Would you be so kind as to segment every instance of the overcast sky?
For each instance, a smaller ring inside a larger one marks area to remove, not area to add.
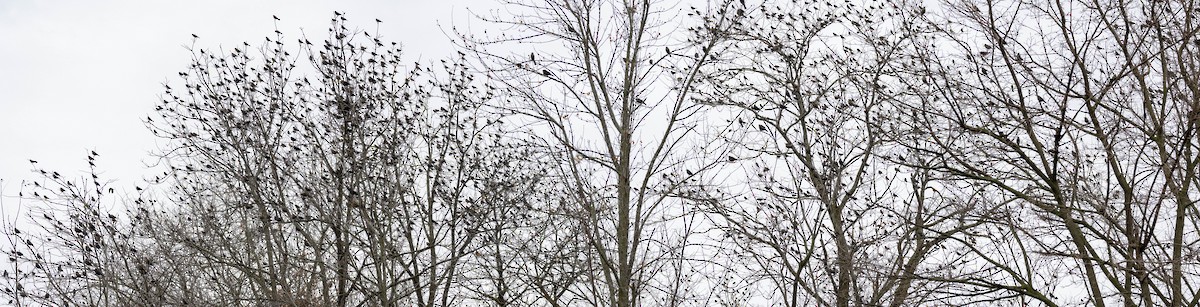
[[[0,180],[1,204],[12,208],[21,180],[34,179],[28,159],[37,159],[40,167],[73,173],[86,169],[85,152],[95,149],[101,155],[99,163],[107,178],[117,179],[117,189],[132,189],[147,172],[143,164],[153,161],[148,153],[156,148],[156,141],[140,121],[151,112],[164,83],[188,65],[190,53],[183,47],[191,43],[193,33],[199,36],[197,47],[235,46],[244,41],[259,43],[276,28],[296,37],[302,28],[309,35],[323,37],[333,10],[346,12],[351,25],[374,30],[376,17],[384,21],[379,28],[385,39],[404,43],[408,60],[429,61],[447,56],[453,47],[440,28],[473,23],[467,8],[486,12],[491,0],[292,1],[22,1],[0,0]],[[276,23],[272,14],[282,19]]]

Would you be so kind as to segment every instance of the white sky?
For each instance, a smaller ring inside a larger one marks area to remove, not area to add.
[[[28,159],[39,160],[39,166],[73,175],[86,169],[85,153],[94,149],[100,154],[99,167],[119,190],[129,190],[148,173],[144,165],[153,161],[148,153],[155,149],[155,139],[140,121],[152,112],[163,84],[188,65],[190,55],[183,46],[191,43],[193,33],[200,36],[197,47],[235,46],[246,40],[255,45],[276,28],[272,15],[282,18],[277,27],[290,37],[298,37],[301,29],[310,36],[323,37],[334,10],[346,12],[351,25],[374,31],[376,18],[384,20],[379,29],[385,40],[403,42],[408,60],[432,61],[451,55],[452,45],[439,26],[478,24],[466,9],[482,12],[493,5],[490,0],[292,1],[95,1],[91,0],[49,1],[0,0],[0,194],[0,204],[7,215],[17,203],[15,197],[22,180],[34,179]]]

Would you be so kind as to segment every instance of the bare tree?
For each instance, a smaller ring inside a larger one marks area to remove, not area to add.
[[[351,29],[342,13],[335,12],[326,38],[290,37],[278,31],[256,46],[246,43],[227,49],[192,48],[192,62],[166,90],[147,125],[165,143],[159,158],[166,171],[125,197],[97,171],[95,152],[87,154],[89,169],[80,181],[32,163],[39,177],[18,192],[29,219],[4,226],[8,243],[0,289],[12,306],[611,306],[615,307],[708,305],[861,306],[984,305],[1009,306],[1200,306],[1196,198],[1200,197],[1200,79],[1195,1],[1050,1],[945,0],[936,3],[719,0],[700,6],[644,0],[514,0],[504,2],[507,14],[479,16],[504,32],[459,35],[459,57],[431,63],[404,63],[398,46],[373,33]]]
[[[559,157],[561,175],[569,196],[560,200],[572,206],[569,225],[581,225],[589,248],[586,261],[575,263],[575,269],[597,272],[572,281],[574,289],[554,291],[561,278],[534,282],[551,306],[563,303],[621,307],[671,303],[657,301],[680,291],[661,269],[687,244],[680,244],[681,234],[673,233],[668,225],[689,214],[674,195],[686,186],[696,186],[704,171],[713,167],[712,160],[685,150],[711,150],[695,144],[701,108],[688,101],[697,67],[710,56],[711,46],[670,49],[665,6],[649,1],[520,1],[506,2],[513,16],[485,16],[484,19],[512,29],[508,34],[483,38],[465,37],[465,45],[479,55],[486,70],[497,78],[509,92],[506,107],[543,132],[537,133]],[[532,46],[531,54],[498,51],[511,46]],[[560,269],[548,267],[537,270],[549,273]],[[565,294],[575,297],[565,299],[557,296]],[[682,69],[669,69],[668,64]]]
[[[743,169],[748,185],[744,194],[732,194],[710,208],[735,248],[746,250],[743,256],[754,279],[746,286],[765,280],[774,290],[773,300],[787,306],[900,306],[923,303],[937,284],[916,277],[921,272],[940,268],[926,260],[949,236],[929,232],[934,228],[951,234],[962,229],[946,225],[955,220],[947,216],[958,209],[949,202],[952,197],[927,193],[938,183],[928,172],[904,168],[905,164],[889,160],[899,140],[885,128],[898,108],[896,76],[892,63],[898,59],[910,37],[895,29],[915,18],[893,3],[874,2],[794,3],[786,1],[738,2],[704,20],[712,22],[723,16],[734,16],[730,27],[722,32],[696,31],[699,37],[716,37],[721,43],[720,56],[704,70],[704,103],[736,113],[727,141],[741,145],[741,155],[727,157],[730,163]]]
[[[1000,201],[985,222],[992,230],[977,238],[959,238],[973,254],[982,274],[950,279],[979,290],[966,293],[1000,299],[1013,294],[1051,306],[1066,305],[1182,306],[1195,304],[1194,269],[1186,250],[1193,249],[1195,223],[1187,218],[1194,210],[1196,159],[1194,74],[1187,73],[1196,64],[1192,2],[1117,1],[1074,1],[1038,3],[998,1],[954,1],[943,3],[945,15],[930,14],[923,20],[931,33],[920,44],[937,44],[916,47],[909,87],[918,89],[920,99],[913,99],[907,122],[927,135],[925,155],[936,162],[930,169],[974,182],[996,192],[992,202]]]
[[[93,151],[87,155],[88,172],[80,178],[41,168],[31,159],[35,171],[43,177],[31,182],[28,189],[22,188],[18,195],[26,205],[28,220],[5,226],[10,249],[5,251],[10,266],[3,271],[4,295],[9,298],[7,304],[15,306],[110,306],[119,301],[125,306],[144,306],[167,305],[171,298],[167,294],[172,290],[167,284],[178,277],[172,272],[159,270],[159,263],[171,261],[159,259],[160,254],[142,241],[151,236],[138,227],[148,212],[118,206],[119,200],[109,182],[101,178],[96,165],[98,154]],[[140,187],[133,203],[145,203]]]
[[[96,205],[103,188],[65,182],[56,172],[46,176],[65,189],[42,201],[63,202],[71,223],[56,222],[66,217],[47,216],[46,233],[53,235],[73,227],[81,232],[60,233],[83,241],[37,249],[30,240],[16,264],[24,273],[13,276],[14,290],[34,282],[46,303],[73,302],[84,305],[245,305],[325,306],[378,305],[453,306],[468,299],[458,285],[468,258],[486,245],[480,234],[502,228],[540,175],[527,156],[494,130],[499,120],[482,108],[492,92],[478,83],[461,60],[442,61],[442,68],[404,67],[396,44],[385,44],[378,35],[348,29],[341,13],[334,13],[328,38],[318,45],[301,36],[298,46],[287,44],[281,31],[256,48],[244,43],[230,51],[194,49],[193,63],[181,74],[182,85],[168,84],[156,117],[147,117],[147,125],[168,143],[161,160],[170,171],[156,179],[165,195],[160,203],[139,199],[126,205],[128,222],[115,216],[103,217]],[[51,269],[61,252],[79,277],[65,279]],[[22,298],[32,291],[9,291],[13,298]],[[46,273],[29,275],[27,267],[42,268]],[[70,287],[47,287],[60,282]]]

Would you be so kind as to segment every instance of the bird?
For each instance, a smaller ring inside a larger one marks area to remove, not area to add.
[[[374,20],[378,23],[379,23],[383,22],[379,19],[376,19]]]
[[[272,15],[273,19],[278,21],[279,20],[281,19],[276,16],[277,15]]]
[[[199,36],[195,34],[191,34],[194,39],[197,39],[198,37]]]
[[[38,161],[30,159],[29,158],[29,162],[32,164],[34,164],[38,163]]]

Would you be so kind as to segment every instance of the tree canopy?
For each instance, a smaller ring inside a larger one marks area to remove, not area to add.
[[[324,37],[291,36],[281,32],[227,49],[191,48],[192,60],[164,90],[146,125],[165,145],[156,158],[168,169],[130,194],[120,194],[100,175],[96,151],[86,156],[90,174],[65,174],[32,164],[39,179],[22,188],[21,198],[32,205],[26,220],[4,227],[8,241],[0,291],[14,306],[694,306],[1200,306],[1200,219],[1195,204],[1200,195],[1200,28],[1200,1],[1077,1],[1055,2],[944,0],[934,2],[743,0],[676,2],[640,0],[507,0],[506,11],[475,17],[506,31],[488,34],[449,29],[461,51],[431,62],[406,62],[399,44],[360,28],[336,11]]]

